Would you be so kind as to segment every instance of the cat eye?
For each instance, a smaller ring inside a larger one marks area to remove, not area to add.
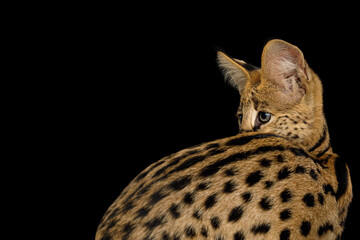
[[[261,123],[265,123],[269,122],[271,118],[271,114],[266,112],[259,112],[258,117],[258,118]]]
[[[237,115],[238,121],[238,123],[241,124],[243,116],[243,114],[239,114]]]

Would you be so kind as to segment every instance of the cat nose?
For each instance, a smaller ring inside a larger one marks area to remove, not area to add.
[[[243,122],[241,125],[241,131],[244,132],[252,132],[253,130],[253,128],[250,122],[250,121],[248,122]]]

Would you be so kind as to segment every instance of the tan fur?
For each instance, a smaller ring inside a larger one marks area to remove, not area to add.
[[[247,70],[244,61],[230,58],[223,53],[218,52],[218,61],[228,80],[242,94],[238,114],[242,114],[242,120],[240,124],[240,134],[189,148],[164,158],[145,169],[127,186],[105,214],[98,228],[95,240],[124,239],[224,239],[340,239],[349,206],[352,199],[352,188],[349,169],[332,150],[326,122],[323,112],[322,87],[320,79],[308,66],[301,51],[297,47],[280,40],[272,40],[265,46],[262,56],[262,69]],[[259,112],[271,113],[271,120],[255,128]]]

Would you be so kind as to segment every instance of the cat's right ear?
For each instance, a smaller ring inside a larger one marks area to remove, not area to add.
[[[225,80],[229,82],[231,86],[239,90],[240,95],[242,94],[244,89],[247,82],[250,81],[250,77],[249,73],[245,68],[243,65],[247,65],[245,62],[237,59],[234,59],[230,57],[224,53],[218,50],[217,55],[217,60],[219,67],[222,71],[225,77]]]

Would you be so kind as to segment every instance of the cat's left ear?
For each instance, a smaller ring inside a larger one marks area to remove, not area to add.
[[[268,42],[264,48],[262,56],[262,76],[264,80],[269,82],[276,87],[281,96],[280,99],[286,103],[294,103],[300,100],[305,94],[307,90],[307,83],[310,79],[308,74],[309,70],[305,60],[303,54],[299,48],[284,41],[275,39]]]
[[[241,60],[236,59],[230,57],[224,53],[220,51],[218,52],[217,53],[217,58],[218,64],[220,68],[223,72],[226,80],[235,88],[238,89],[240,96],[243,92],[246,84],[250,81],[251,81],[251,77],[250,76],[252,71],[258,69],[258,68]]]

